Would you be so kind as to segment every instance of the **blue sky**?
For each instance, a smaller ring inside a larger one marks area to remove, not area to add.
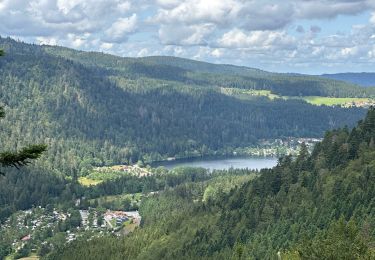
[[[194,0],[15,0],[0,0],[0,35],[4,37],[9,36],[27,42],[42,44],[59,45],[88,51],[101,51],[121,56],[137,57],[155,55],[170,55],[217,63],[225,63],[248,66],[276,72],[294,72],[314,74],[344,72],[375,71],[375,0]]]

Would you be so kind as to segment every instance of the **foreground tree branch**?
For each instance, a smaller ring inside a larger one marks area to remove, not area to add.
[[[34,145],[30,145],[21,149],[20,151],[16,152],[4,151],[6,152],[0,152],[0,166],[5,167],[14,167],[18,169],[23,166],[25,166],[31,163],[30,159],[31,160],[34,160],[38,158],[42,155],[42,153],[46,151],[47,147],[46,145],[42,144],[36,144]],[[5,113],[3,107],[0,106],[0,119],[4,117]],[[0,49],[0,56],[4,56],[4,51]],[[6,175],[2,172],[0,172],[0,175]]]
[[[17,152],[4,152],[0,153],[0,162],[1,166],[6,167],[10,167],[12,166],[17,168],[18,169],[23,166],[25,166],[32,162],[30,162],[30,160],[34,160],[40,157],[44,151],[46,151],[47,146],[43,144],[39,144],[35,145],[31,145],[22,149],[21,151]]]

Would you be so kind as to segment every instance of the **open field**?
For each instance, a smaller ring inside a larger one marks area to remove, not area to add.
[[[18,259],[20,260],[36,260],[40,259],[39,256],[33,255],[35,256],[31,256]]]
[[[251,100],[257,97],[266,97],[271,100],[278,99],[282,99],[286,100],[293,99],[303,100],[310,104],[318,106],[324,105],[329,106],[336,106],[353,107],[351,106],[360,107],[368,107],[371,105],[375,105],[375,100],[368,98],[357,98],[353,97],[345,98],[327,97],[315,96],[304,96],[300,97],[294,96],[282,96],[274,94],[269,90],[253,90],[230,88],[225,88],[221,87],[219,91],[223,94],[235,97],[239,99],[246,100]]]
[[[98,167],[94,169],[91,173],[84,177],[80,177],[78,181],[81,185],[85,186],[89,186],[96,185],[104,181],[119,178],[125,175],[129,175],[136,176],[140,177],[145,176],[150,174],[149,170],[145,168],[142,168],[136,165],[114,165],[116,166],[104,167]]]
[[[81,185],[86,186],[94,186],[102,182],[102,180],[95,180],[85,177],[80,177],[78,180]]]
[[[328,106],[341,105],[353,105],[360,106],[367,103],[374,103],[375,101],[367,98],[339,98],[325,97],[311,96],[307,96],[302,98],[302,99],[311,104],[316,105],[324,105]]]
[[[281,96],[274,94],[272,94],[270,90],[250,90],[246,89],[228,88],[223,88],[224,87],[220,88],[220,90],[221,93],[229,96],[233,96],[239,99],[246,100],[250,100],[254,98],[255,97],[263,96],[268,98],[272,100],[276,98],[281,98]]]
[[[34,254],[29,255],[31,256],[20,258],[17,259],[21,260],[36,260],[40,259],[40,257],[34,253]],[[5,260],[12,260],[14,259],[13,255],[12,255],[5,257]]]

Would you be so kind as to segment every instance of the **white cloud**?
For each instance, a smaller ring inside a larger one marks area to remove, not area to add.
[[[215,26],[211,24],[205,24],[201,25],[182,26],[170,25],[162,25],[159,30],[159,38],[162,43],[166,45],[207,45],[208,36],[212,33],[215,28]]]
[[[223,55],[223,50],[221,49],[214,49],[211,53],[212,56],[218,58],[222,57]]]
[[[131,3],[129,2],[122,2],[118,4],[118,10],[124,13],[125,13],[131,10]]]
[[[156,3],[161,7],[172,8],[178,5],[181,2],[178,0],[156,0]]]
[[[205,23],[218,23],[216,24],[224,23],[230,20],[235,18],[236,14],[240,11],[241,7],[241,3],[239,1],[231,0],[222,0],[218,1],[212,0],[191,0],[189,1],[180,1],[180,4],[176,6],[174,4],[173,8],[163,8],[159,9],[154,21],[158,23],[166,23],[173,24],[180,23],[184,24]]]
[[[100,44],[100,49],[103,50],[110,50],[113,46],[113,44],[111,43],[104,43]]]
[[[295,43],[295,39],[284,32],[266,31],[255,31],[247,33],[236,28],[224,34],[218,41],[219,46],[229,48],[242,48],[258,50],[265,50],[281,48],[289,49],[293,47]]]
[[[341,51],[342,56],[348,57],[349,56],[355,56],[358,52],[358,47],[351,47],[349,48],[343,48]]]
[[[57,44],[87,50],[98,50],[126,56],[167,55],[176,55],[189,58],[193,57],[209,61],[231,63],[274,69],[301,68],[316,68],[315,64],[333,67],[341,63],[347,63],[354,67],[367,65],[375,70],[375,36],[375,0],[194,0],[35,0],[0,0],[0,36],[14,36],[27,41],[53,45]],[[361,16],[364,24],[339,25],[336,17],[344,14],[349,19],[353,15]],[[338,33],[331,31],[336,24]],[[327,29],[324,25],[329,23],[331,30]],[[289,64],[285,66],[278,66],[282,63]]]
[[[289,24],[293,21],[293,16],[295,11],[291,3],[285,2],[281,3],[278,1],[274,1],[271,3],[259,4],[259,2],[254,1],[250,1],[245,4],[241,10],[237,19],[236,18],[236,22],[239,22],[241,28],[248,30],[275,30],[283,28]]]
[[[108,40],[112,42],[119,42],[126,41],[128,36],[130,33],[134,33],[137,27],[137,16],[138,15],[134,14],[132,16],[124,18],[120,18],[113,23],[110,28],[108,28],[105,32],[106,35]]]
[[[367,10],[373,5],[372,0],[321,0],[315,1],[295,0],[294,4],[296,12],[296,18],[310,19],[317,18],[333,18],[339,15],[353,15]]]
[[[374,26],[375,24],[375,12],[373,12],[370,19],[370,24],[371,22]]]
[[[368,51],[368,58],[375,59],[375,46],[373,46],[373,48]]]
[[[57,5],[58,9],[64,13],[64,14],[68,14],[73,8],[80,4],[84,3],[84,1],[76,0],[57,0]]]

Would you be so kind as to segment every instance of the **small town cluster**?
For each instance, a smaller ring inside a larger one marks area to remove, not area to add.
[[[233,151],[233,155],[259,156],[262,157],[278,157],[286,155],[292,155],[294,156],[298,154],[302,143],[304,143],[310,151],[313,149],[314,145],[322,140],[321,138],[297,138],[289,137],[291,138],[277,139],[272,140],[268,139],[260,140],[257,146],[252,147],[238,148]]]
[[[140,225],[141,221],[141,217],[138,211],[119,211],[90,209],[74,210],[71,209],[67,211],[46,207],[47,208],[38,207],[27,210],[20,211],[9,218],[0,226],[0,235],[11,236],[13,240],[12,247],[13,251],[19,253],[15,257],[23,255],[23,251],[32,252],[36,251],[36,248],[46,248],[50,249],[59,244],[69,243],[79,238],[87,235],[99,237],[108,234],[112,234],[118,236],[127,235]]]

